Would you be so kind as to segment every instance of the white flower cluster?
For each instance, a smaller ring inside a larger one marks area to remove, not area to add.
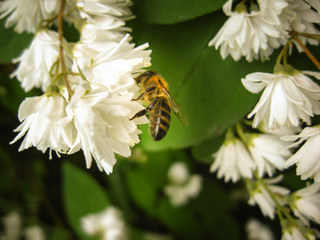
[[[130,147],[139,142],[137,124],[147,123],[147,118],[143,117],[132,121],[128,120],[144,107],[136,101],[131,101],[138,88],[132,74],[137,74],[150,64],[150,51],[146,50],[147,44],[136,47],[131,42],[131,36],[125,32],[131,29],[125,27],[125,20],[133,18],[129,8],[131,4],[129,0],[106,0],[38,1],[5,0],[0,5],[1,18],[9,16],[6,21],[6,26],[16,25],[16,30],[20,32],[24,31],[35,33],[34,38],[29,47],[15,61],[19,63],[18,67],[12,76],[18,79],[26,92],[34,88],[41,88],[45,93],[41,96],[28,98],[20,105],[18,117],[22,123],[15,131],[20,132],[11,143],[15,142],[25,136],[19,150],[21,151],[33,146],[45,153],[49,148],[50,158],[53,150],[58,154],[72,154],[80,150],[84,152],[87,167],[90,167],[94,158],[100,170],[104,170],[107,174],[111,173],[116,162],[115,153],[127,157],[131,155]],[[74,25],[80,34],[79,42],[71,43],[63,38],[62,19]],[[56,23],[58,32],[49,28]]]
[[[228,0],[223,7],[223,11],[229,18],[214,38],[209,42],[209,46],[215,46],[216,49],[220,48],[220,54],[224,60],[229,54],[237,62],[241,57],[245,57],[248,62],[259,58],[266,59],[272,54],[274,49],[286,44],[292,32],[302,33],[303,32],[311,34],[319,34],[320,32],[314,24],[320,23],[319,6],[319,2],[312,0],[266,0],[248,1],[240,1]],[[318,45],[319,41],[302,37],[301,40],[304,44],[307,43],[314,45]]]
[[[268,228],[268,226],[255,219],[249,219],[247,223],[246,224],[246,229],[248,240],[273,240],[275,239],[273,233],[272,233],[270,228]]]
[[[229,54],[236,61],[243,57],[250,62],[256,59],[267,60],[275,49],[283,46],[272,73],[254,72],[241,79],[242,83],[247,90],[256,94],[262,91],[260,99],[252,111],[248,114],[248,118],[253,118],[252,123],[247,122],[245,127],[238,122],[236,129],[229,129],[227,133],[223,144],[214,156],[215,160],[211,167],[212,172],[217,171],[218,178],[235,182],[241,179],[245,179],[250,198],[248,202],[251,205],[258,205],[264,215],[274,219],[276,212],[280,218],[283,234],[282,239],[316,239],[320,234],[310,227],[310,220],[320,225],[320,125],[313,125],[313,117],[320,114],[320,85],[315,81],[320,80],[320,73],[313,71],[301,71],[288,64],[288,58],[292,52],[292,41],[299,52],[304,52],[315,65],[320,69],[320,64],[308,49],[307,44],[318,46],[320,34],[319,26],[320,20],[320,2],[316,0],[276,0],[238,1],[228,0],[223,7],[224,12],[229,18],[214,38],[210,41],[209,46],[215,46],[216,49],[220,48],[220,54],[224,60]],[[312,184],[293,193],[288,189],[277,185],[282,177],[263,179],[266,175],[271,178],[277,171],[281,172],[295,163],[297,167],[296,172],[304,180],[314,180]],[[287,205],[291,208],[288,213]],[[304,129],[300,128],[305,125]]]
[[[279,126],[295,127],[299,126],[301,120],[308,124],[312,124],[310,118],[316,114],[320,114],[320,89],[319,85],[313,82],[307,75],[317,77],[315,78],[320,79],[320,73],[307,71],[303,72],[297,70],[287,65],[280,71],[273,74],[267,73],[251,73],[241,80],[247,90],[253,93],[257,93],[264,89],[259,101],[248,117],[250,118],[254,116],[253,127],[257,127],[260,122],[265,121],[268,128],[281,127]]]
[[[211,166],[210,171],[213,172],[217,171],[218,179],[223,177],[226,182],[230,180],[235,182],[242,178],[252,179],[254,175],[255,171],[259,177],[263,177],[267,174],[269,176],[273,176],[277,169],[281,171],[286,168],[286,159],[291,156],[291,151],[287,148],[291,145],[289,143],[281,139],[275,134],[266,133],[256,134],[258,133],[241,132],[242,125],[238,124],[237,129],[238,137],[234,130],[230,129],[228,131],[224,142],[220,148],[213,156],[215,160]]]
[[[121,213],[117,208],[111,206],[107,208],[101,212],[87,215],[81,218],[81,225],[82,229],[88,236],[95,237],[100,240],[124,240],[128,239],[128,235],[126,226]]]
[[[190,175],[186,165],[184,162],[175,162],[170,168],[168,172],[168,176],[169,182],[164,188],[164,193],[168,196],[170,201],[173,206],[179,207],[187,204],[189,200],[198,196],[202,188],[202,178],[199,174],[194,174]]]
[[[281,180],[283,176],[279,176],[276,178],[263,180],[259,180],[254,182],[247,182],[248,190],[251,196],[249,200],[249,205],[258,205],[264,215],[274,219],[276,211],[281,212],[281,207],[289,206],[295,218],[291,215],[280,218],[282,227],[283,235],[282,239],[295,239],[294,236],[302,236],[296,239],[315,239],[320,236],[320,232],[310,227],[310,221],[320,224],[320,183],[314,183],[304,188],[290,194],[290,190],[280,186],[276,185]],[[288,213],[288,209],[284,209],[285,212]]]
[[[3,240],[18,240],[22,238],[28,240],[44,240],[46,239],[44,230],[38,225],[34,225],[24,228],[23,227],[22,219],[20,215],[17,211],[13,211],[2,217],[3,228],[3,232],[0,235],[0,239]]]

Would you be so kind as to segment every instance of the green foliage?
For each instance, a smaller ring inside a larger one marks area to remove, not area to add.
[[[91,213],[99,212],[105,209],[110,203],[110,201],[105,191],[101,185],[91,176],[86,172],[80,169],[65,161],[63,165],[63,187],[64,205],[67,216],[71,225],[81,239],[87,239],[82,230],[80,224],[80,218],[85,216]]]
[[[23,51],[29,44],[33,36],[32,35],[23,33],[24,34],[18,34],[13,31],[13,29],[7,29],[3,27],[4,25],[4,20],[3,18],[0,22],[0,37],[1,35],[0,42],[0,64],[4,64],[12,62],[13,59],[16,58],[21,55]]]
[[[149,24],[172,24],[192,19],[209,13],[220,9],[225,1],[223,0],[217,0],[213,1],[209,0],[203,0],[199,1],[195,0],[186,0],[182,1],[178,0],[136,0],[132,2],[134,3],[133,9],[135,13],[139,18],[141,20]]]
[[[189,156],[184,152],[176,150],[169,150],[157,152],[145,152],[148,160],[144,163],[136,164],[124,168],[128,189],[134,203],[146,213],[148,213],[148,218],[150,222],[158,222],[169,230],[170,234],[176,239],[213,239],[217,237],[217,239],[236,239],[239,234],[239,230],[237,225],[229,212],[234,207],[234,203],[227,193],[222,187],[209,177],[208,169],[205,166],[205,171],[201,170],[202,166],[192,163]],[[163,192],[164,187],[169,183],[167,175],[169,166],[177,161],[185,162],[189,167],[192,174],[200,167],[200,174],[204,177],[203,188],[199,196],[188,204],[184,206],[177,207],[173,206]],[[217,224],[220,227],[213,227]],[[149,228],[149,224],[145,223]]]

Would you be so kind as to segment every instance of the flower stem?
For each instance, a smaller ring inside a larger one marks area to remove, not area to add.
[[[257,180],[266,190],[270,195],[270,196],[274,202],[276,206],[277,215],[278,215],[280,221],[282,221],[284,218],[285,216],[294,226],[295,224],[295,222],[293,218],[289,213],[284,206],[281,205],[277,198],[280,198],[280,196],[278,196],[268,188],[270,187],[265,183],[263,178],[259,177],[258,173],[255,171],[254,173]]]
[[[295,32],[296,35],[301,36],[302,36],[315,39],[319,41],[320,39],[320,34],[315,34],[307,33]]]
[[[292,32],[291,33],[291,34],[294,40],[298,43],[305,53],[309,58],[315,65],[320,71],[320,63],[313,55],[305,45],[301,42],[296,33]]]
[[[66,65],[65,65],[63,53],[63,15],[66,1],[65,0],[61,0],[61,3],[59,13],[58,30],[60,46],[59,49],[59,58],[61,66],[64,82],[68,92],[68,95],[69,99],[70,99],[72,95],[72,91],[69,83],[67,77]]]
[[[287,55],[290,42],[288,42],[283,48],[280,53],[276,61],[276,65],[281,65],[281,60],[283,60],[283,63],[286,64],[287,64]]]

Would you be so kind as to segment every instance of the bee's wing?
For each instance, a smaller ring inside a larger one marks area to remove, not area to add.
[[[171,95],[167,90],[168,89],[163,88],[164,91],[170,100],[170,103],[171,101],[173,111],[177,117],[180,121],[182,123],[187,126],[188,125],[188,121],[184,110],[181,105],[180,105],[176,103]]]

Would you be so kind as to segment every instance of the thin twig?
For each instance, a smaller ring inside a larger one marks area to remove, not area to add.
[[[319,62],[313,55],[309,50],[300,40],[295,33],[291,33],[291,34],[294,39],[299,45],[303,50],[308,57],[314,64],[320,71],[320,64]]]
[[[69,99],[71,98],[72,94],[72,90],[68,81],[67,76],[66,66],[65,65],[63,53],[63,16],[65,5],[66,0],[61,0],[61,4],[59,12],[58,32],[59,36],[60,47],[59,50],[59,58],[63,75],[64,82],[68,92],[68,95]]]

